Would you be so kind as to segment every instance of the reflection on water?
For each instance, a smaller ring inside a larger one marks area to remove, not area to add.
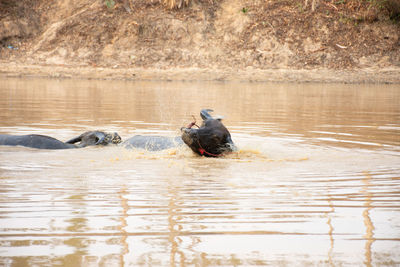
[[[201,108],[211,108],[225,117],[224,121],[241,151],[219,159],[200,158],[184,147],[154,153],[117,147],[94,147],[63,151],[47,151],[18,147],[0,147],[0,266],[133,266],[137,265],[162,266],[269,265],[273,266],[312,265],[324,266],[361,265],[371,266],[400,264],[400,169],[400,90],[394,85],[255,84],[247,83],[177,83],[19,79],[2,79],[0,83],[0,132],[13,134],[40,133],[66,140],[87,130],[100,129],[117,132],[125,139],[135,134],[176,135],[180,127],[189,123],[192,114],[197,116]]]
[[[365,236],[364,236],[367,241],[365,245],[365,260],[364,262],[366,266],[371,266],[372,261],[371,250],[372,243],[374,242],[373,235],[374,226],[370,217],[370,211],[372,208],[372,194],[368,189],[369,184],[370,186],[371,176],[367,173],[365,173],[366,178],[365,176],[364,182],[365,186],[366,187],[362,188],[362,193],[366,194],[365,204],[364,204],[366,208],[363,212],[364,223],[366,228],[366,232]]]

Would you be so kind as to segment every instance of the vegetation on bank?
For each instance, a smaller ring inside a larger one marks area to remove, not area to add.
[[[395,21],[400,21],[400,0],[264,0],[267,2],[286,2],[297,6],[300,11],[304,11],[309,5],[312,12],[315,11],[321,5],[331,5],[336,11],[342,10],[342,11],[346,10],[351,13],[358,13],[358,11],[363,10],[364,12],[363,16],[357,16],[358,20],[366,19],[371,21],[378,19],[379,16],[386,16]],[[193,0],[160,0],[160,2],[170,9],[178,9],[186,7],[192,4]],[[213,4],[219,0],[202,0],[208,2],[209,4]],[[108,7],[110,2],[114,0],[105,0]],[[245,13],[248,8],[243,7],[242,11]]]

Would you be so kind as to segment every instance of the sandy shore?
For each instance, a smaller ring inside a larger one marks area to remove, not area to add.
[[[0,62],[0,76],[5,77],[37,77],[60,78],[95,79],[141,80],[190,81],[229,81],[252,82],[313,82],[336,83],[386,83],[395,84],[400,83],[400,68],[365,69],[353,70],[308,69],[299,70],[289,69],[271,69],[265,70],[249,68],[242,70],[237,70],[230,68],[221,69],[203,68],[179,68],[159,69],[127,68],[116,66],[112,68],[89,66],[55,65],[42,65],[24,64],[9,62]]]

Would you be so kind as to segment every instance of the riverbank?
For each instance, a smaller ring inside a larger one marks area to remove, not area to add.
[[[107,67],[54,65],[22,64],[12,63],[3,60],[0,64],[0,76],[5,77],[37,77],[60,78],[93,79],[140,80],[171,81],[225,81],[256,82],[302,82],[335,83],[400,83],[400,68],[392,68],[348,70],[312,69],[303,69],[299,70],[287,69],[255,69],[250,67],[243,70],[238,70],[231,68],[220,69],[202,68],[170,68],[166,69],[142,68]]]
[[[248,0],[188,1],[188,6],[177,8],[162,5],[168,2],[175,3],[180,1],[154,1],[146,0],[128,1],[75,0],[50,2],[39,0],[33,4],[27,0],[10,3],[0,0],[0,76],[23,76],[94,79],[155,80],[211,80],[234,81],[379,83],[400,83],[400,6],[393,0],[383,2],[379,0],[372,1],[350,0],[342,1],[320,0],[282,0],[252,1]]]

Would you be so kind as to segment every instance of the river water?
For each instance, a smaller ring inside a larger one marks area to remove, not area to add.
[[[203,108],[213,108],[215,115],[221,115],[240,151],[222,158],[204,158],[194,155],[187,146],[159,152],[130,150],[120,147],[90,147],[81,149],[52,151],[18,147],[0,147],[0,266],[247,266],[251,265],[288,266],[393,266],[400,265],[400,85],[286,84],[204,82],[140,82],[1,78],[0,83],[0,133],[17,134],[35,133],[49,135],[65,141],[87,130],[116,131],[125,139],[137,134],[174,136],[179,134],[179,128],[191,122],[193,114],[200,122],[199,111]]]

